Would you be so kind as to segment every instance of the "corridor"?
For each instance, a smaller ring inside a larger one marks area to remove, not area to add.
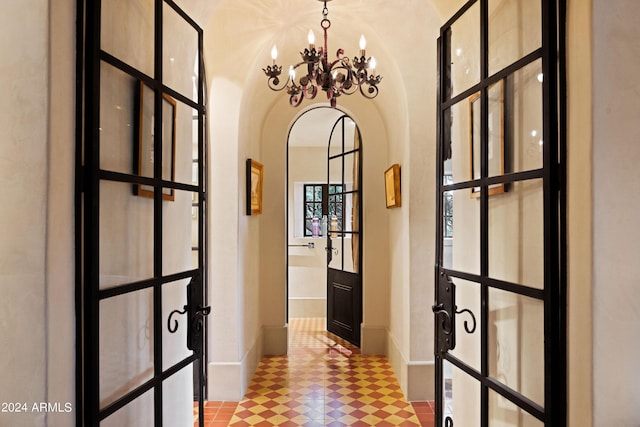
[[[289,319],[289,355],[264,357],[256,371],[244,399],[240,402],[207,402],[204,415],[206,427],[277,426],[428,426],[433,427],[433,402],[407,402],[386,357],[375,355],[362,355],[358,348],[326,331],[324,318]]]

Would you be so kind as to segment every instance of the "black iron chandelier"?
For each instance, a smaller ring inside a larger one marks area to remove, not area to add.
[[[366,40],[363,35],[360,39],[360,55],[353,58],[353,63],[344,54],[344,49],[337,49],[336,59],[330,62],[328,58],[327,41],[327,30],[331,27],[331,22],[328,18],[327,0],[318,0],[324,3],[320,25],[324,33],[324,45],[316,50],[314,33],[310,29],[308,36],[309,47],[300,52],[302,59],[300,63],[290,66],[288,77],[281,86],[280,76],[283,68],[276,64],[277,54],[277,49],[274,44],[271,53],[273,64],[262,69],[268,78],[268,87],[276,92],[285,89],[290,96],[290,105],[295,107],[299,106],[304,98],[314,99],[319,88],[325,92],[332,107],[336,106],[337,97],[344,95],[350,95],[358,91],[369,100],[375,98],[379,92],[377,86],[383,77],[375,74],[376,61],[374,57],[367,58],[365,50]],[[296,84],[296,68],[306,64],[307,73],[298,79]]]

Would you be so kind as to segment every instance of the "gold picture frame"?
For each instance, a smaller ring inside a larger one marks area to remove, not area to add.
[[[262,213],[262,201],[263,179],[263,165],[255,160],[249,158],[246,162],[246,211],[247,215],[257,215]]]
[[[501,80],[488,88],[488,146],[489,176],[498,176],[504,174],[505,166],[505,153],[504,146],[505,124],[504,93],[504,81]],[[469,129],[470,165],[471,179],[475,180],[480,179],[481,175],[480,167],[481,157],[480,153],[481,127],[480,100],[479,92],[469,97]],[[503,193],[507,190],[504,183],[490,185],[488,189],[489,196]],[[471,187],[471,197],[478,198],[480,194],[480,187]]]
[[[134,148],[134,174],[145,177],[154,177],[155,139],[154,91],[140,80],[138,90],[137,142]],[[161,142],[162,146],[162,180],[175,181],[176,124],[176,100],[163,93],[162,112],[163,117]],[[152,198],[154,197],[154,187],[146,184],[135,184],[133,190],[135,195]],[[162,200],[174,201],[174,190],[170,188],[163,188]]]
[[[387,208],[400,207],[401,205],[401,187],[400,164],[394,164],[386,170],[384,174],[385,178],[385,190],[386,206]]]

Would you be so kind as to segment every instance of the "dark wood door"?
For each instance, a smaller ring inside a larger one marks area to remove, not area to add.
[[[361,140],[359,131],[352,119],[345,115],[337,120],[332,129],[328,149],[328,172],[327,235],[327,330],[356,345],[360,345],[360,326],[362,319],[361,233]]]

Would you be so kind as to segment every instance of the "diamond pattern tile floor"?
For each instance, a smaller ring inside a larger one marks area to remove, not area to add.
[[[229,420],[210,418],[211,414],[205,414],[205,427],[222,426],[226,421],[231,427],[252,426],[395,426],[433,426],[433,402],[407,402],[386,357],[378,355],[362,355],[358,348],[326,331],[324,318],[289,319],[289,355],[264,357],[259,364],[244,399],[238,403]]]
[[[360,354],[360,349],[326,331],[324,318],[305,318],[301,319],[291,319],[289,324],[290,342],[288,356],[264,357],[255,373],[245,397],[239,404],[229,423],[231,427],[255,426],[421,426],[420,421],[413,407],[405,398],[386,357]]]

